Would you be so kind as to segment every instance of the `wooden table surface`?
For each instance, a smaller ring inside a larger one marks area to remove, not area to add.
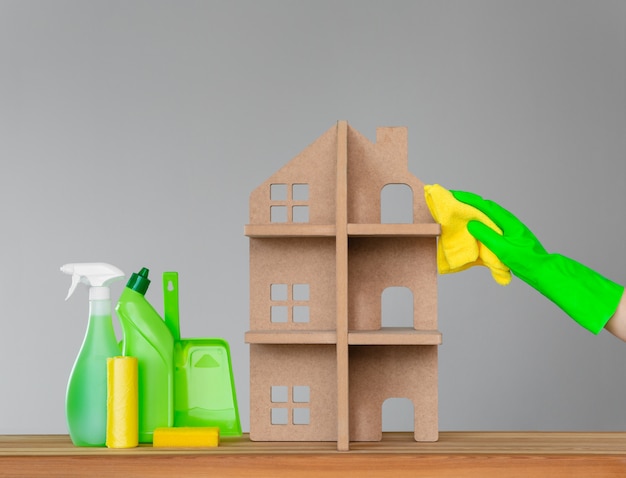
[[[173,478],[183,476],[243,477],[249,476],[288,477],[348,477],[390,476],[395,478],[410,477],[503,477],[507,478],[524,477],[626,477],[626,432],[595,432],[574,433],[552,432],[441,432],[439,441],[434,443],[415,443],[410,433],[385,433],[382,442],[351,443],[351,452],[337,452],[334,442],[311,443],[307,442],[269,443],[251,442],[246,434],[240,438],[223,438],[218,448],[196,449],[155,449],[148,445],[126,450],[74,447],[66,435],[0,435],[0,476],[29,477],[47,476],[134,477],[144,476]]]

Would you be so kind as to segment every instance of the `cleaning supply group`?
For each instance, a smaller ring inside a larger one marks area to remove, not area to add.
[[[89,286],[89,321],[86,335],[69,380],[66,403],[67,419],[71,439],[77,446],[106,446],[120,448],[136,446],[138,442],[167,446],[204,443],[206,447],[216,443],[220,436],[241,436],[241,431],[228,344],[220,339],[180,339],[178,303],[178,275],[174,272],[163,273],[164,321],[144,297],[150,283],[146,267],[132,275],[120,297],[116,309],[124,335],[121,345],[117,341],[112,324],[109,284],[124,277],[123,271],[104,263],[77,263],[64,265],[60,270],[73,276],[68,299],[81,281]],[[548,253],[532,232],[511,213],[496,203],[469,192],[447,190],[437,184],[424,187],[426,203],[435,221],[441,225],[441,235],[436,248],[439,273],[459,272],[475,265],[488,266],[496,282],[506,286],[514,274],[552,301],[583,327],[596,335],[604,328],[626,342],[626,299],[623,286],[608,279],[580,263],[559,254]]]
[[[89,319],[85,337],[69,378],[66,400],[67,423],[72,442],[77,446],[107,446],[111,448],[131,448],[142,442],[171,447],[175,444],[216,446],[220,436],[241,436],[241,430],[228,343],[220,338],[180,340],[178,301],[178,273],[166,271],[163,275],[164,320],[144,297],[150,284],[148,268],[132,274],[118,301],[116,308],[124,338],[119,344],[114,331],[109,285],[124,278],[124,273],[116,267],[105,263],[74,263],[62,266],[61,271],[73,277],[67,298],[71,296],[79,282],[89,286]]]

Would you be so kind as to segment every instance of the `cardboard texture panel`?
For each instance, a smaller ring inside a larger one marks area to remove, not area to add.
[[[335,241],[331,238],[299,238],[250,239],[250,326],[252,330],[335,330]]]
[[[423,191],[424,183],[408,171],[408,129],[403,127],[393,127],[377,128],[377,134],[376,143],[372,143],[353,128],[348,127],[348,189],[349,193],[348,218],[348,223],[371,224],[381,224],[381,192],[386,185],[393,184],[406,184],[412,191],[413,223],[435,223],[425,203]]]
[[[336,170],[336,127],[332,127],[308,147],[253,191],[250,196],[250,224],[288,223],[335,224]],[[308,220],[304,220],[304,216],[298,217],[297,210],[294,222],[294,207],[308,207]],[[276,219],[272,220],[272,207],[276,212]],[[285,213],[281,218],[280,211]]]
[[[409,398],[414,404],[414,436],[416,441],[436,441],[438,437],[438,403],[437,346],[351,346],[350,351],[350,435],[352,441],[378,441],[382,439],[382,405],[387,398]]]
[[[250,390],[251,416],[250,439],[256,441],[335,441],[337,437],[337,409],[335,347],[331,345],[266,345],[254,344],[250,346],[251,364],[251,385]],[[297,411],[303,412],[299,416]]]
[[[432,238],[393,237],[377,238],[354,237],[350,239],[349,256],[349,330],[378,330],[381,326],[381,300],[384,290],[389,287],[406,287],[413,293],[414,321],[414,328],[426,330],[437,328],[437,293],[436,240]]]
[[[431,217],[424,200],[423,183],[407,170],[407,128],[378,128],[375,144],[341,120],[252,192],[250,199],[250,223],[244,229],[250,240],[250,328],[245,339],[251,346],[251,439],[259,441],[337,441],[337,450],[348,450],[350,441],[380,440],[382,435],[381,406],[386,398],[409,398],[414,405],[415,440],[430,441],[437,440],[437,346],[442,342],[437,326],[436,238],[441,230]],[[413,327],[382,328],[381,297],[387,287],[406,287],[413,296]],[[382,224],[381,207],[385,187],[398,184],[410,187],[406,224]],[[306,403],[296,397],[306,390]]]
[[[337,127],[337,192],[335,205],[336,209],[336,285],[337,307],[336,327],[337,333],[337,388],[338,400],[337,447],[340,452],[349,450],[349,368],[348,347],[348,309],[349,305],[348,292],[348,241],[347,228],[348,178],[348,129],[347,122],[339,121]]]

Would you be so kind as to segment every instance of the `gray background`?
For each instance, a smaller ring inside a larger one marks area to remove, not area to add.
[[[106,261],[130,273],[147,265],[155,279],[147,297],[161,311],[160,274],[167,269],[180,272],[182,333],[184,337],[223,337],[231,344],[243,427],[248,430],[248,347],[242,340],[248,325],[248,239],[243,235],[249,192],[341,118],[373,140],[376,126],[408,126],[410,170],[425,182],[473,191],[498,201],[528,223],[548,249],[573,257],[621,283],[626,283],[626,221],[626,3],[621,1],[251,1],[0,1],[0,265],[2,344],[0,348],[0,433],[65,433],[64,400],[66,382],[87,323],[87,289],[82,286],[68,302],[63,302],[70,282],[58,267],[67,262]],[[606,332],[595,337],[573,323],[558,308],[516,278],[508,288],[496,285],[485,268],[440,277],[439,321],[445,344],[440,348],[440,426],[441,430],[626,430],[626,345]],[[384,414],[387,430],[406,427],[407,417],[399,412]],[[124,284],[114,284],[111,295],[117,299]]]

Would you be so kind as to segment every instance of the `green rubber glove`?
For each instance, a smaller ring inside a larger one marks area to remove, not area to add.
[[[577,322],[594,334],[598,334],[617,309],[625,288],[604,277],[582,264],[559,254],[548,253],[531,231],[511,213],[493,201],[485,200],[476,194],[460,191],[451,191],[457,200],[470,205],[483,212],[503,231],[502,236],[479,221],[470,221],[467,227],[469,232],[495,254],[518,277],[552,301]]]

